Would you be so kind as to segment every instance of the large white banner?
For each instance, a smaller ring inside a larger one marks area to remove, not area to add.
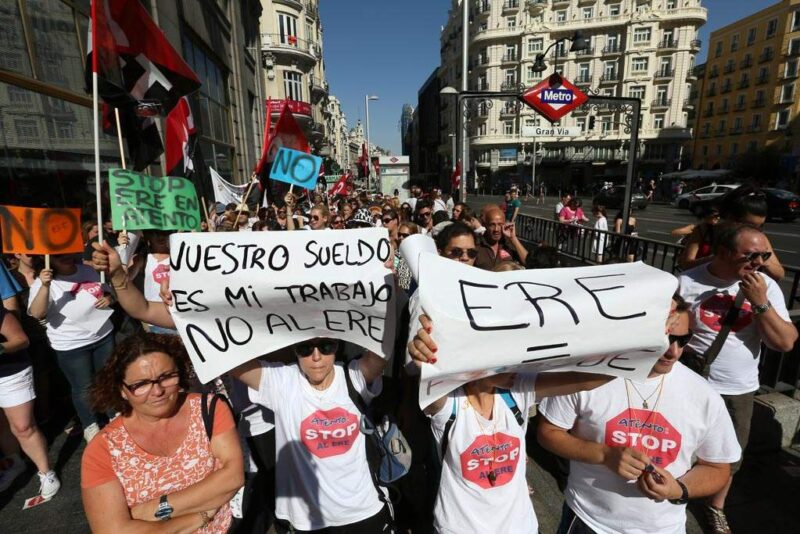
[[[232,203],[239,204],[243,201],[243,197],[247,191],[249,183],[238,185],[232,184],[228,182],[216,171],[212,168],[209,168],[213,188],[215,197],[215,202],[225,205]]]
[[[495,273],[482,270],[427,252],[418,254],[418,262],[410,261],[418,272],[419,289],[412,318],[424,312],[433,322],[433,338],[438,347],[436,364],[424,364],[421,371],[420,404],[423,408],[468,381],[505,372],[580,371],[638,378],[646,376],[667,347],[665,326],[677,280],[669,274],[641,263],[631,263],[603,266],[519,271]],[[414,318],[410,331],[411,338],[420,327]]]
[[[177,233],[170,237],[170,288],[173,298],[172,315],[200,380],[206,382],[245,362],[304,340],[320,337],[332,337],[348,341],[388,358],[392,352],[395,335],[395,288],[391,271],[383,264],[393,256],[386,229],[356,229],[344,231]]]

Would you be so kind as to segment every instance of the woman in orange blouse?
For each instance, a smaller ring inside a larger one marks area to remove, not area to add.
[[[238,436],[230,410],[224,402],[217,402],[210,440],[205,427],[201,410],[202,396],[185,392],[191,369],[188,356],[179,338],[160,334],[146,334],[129,338],[119,345],[101,372],[96,375],[91,394],[93,405],[103,410],[112,409],[122,413],[102,430],[87,447],[83,455],[81,481],[84,509],[93,532],[224,533],[231,524],[231,512],[227,503],[243,484],[243,461]]]

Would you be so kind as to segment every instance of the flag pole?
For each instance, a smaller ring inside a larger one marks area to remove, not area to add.
[[[213,232],[215,231],[212,225],[209,214],[208,207],[206,200],[204,196],[201,196],[201,200],[209,232]]]
[[[247,200],[252,190],[253,185],[255,184],[255,180],[251,179],[251,181],[244,195],[240,204],[239,209],[237,213],[236,224],[238,230],[238,219],[242,212],[242,208],[246,205]]]
[[[103,243],[103,229],[101,191],[100,157],[99,136],[99,107],[98,84],[98,59],[97,36],[97,0],[93,0],[91,6],[91,11],[92,18],[91,23],[92,27],[92,80],[93,102],[94,136],[95,176],[97,221],[98,225],[98,243]],[[100,271],[100,282],[105,284],[105,271]]]
[[[114,109],[118,142],[120,157],[121,165],[123,170],[126,170],[126,163],[124,153],[123,143],[121,129],[121,123],[120,118],[119,109],[115,107]],[[126,218],[124,215],[122,218],[122,226],[121,235],[127,237],[126,224]],[[127,248],[127,244],[119,246],[123,249]]]

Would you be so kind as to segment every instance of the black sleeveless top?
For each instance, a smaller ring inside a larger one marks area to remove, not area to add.
[[[4,353],[0,354],[0,378],[4,378],[22,371],[31,365],[30,357],[27,348],[13,353]],[[10,313],[0,304],[0,327],[4,321],[6,314]],[[5,342],[5,337],[0,334],[0,341]]]

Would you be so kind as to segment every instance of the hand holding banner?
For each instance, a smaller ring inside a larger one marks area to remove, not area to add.
[[[436,364],[422,364],[419,398],[423,408],[468,381],[507,372],[576,371],[631,377],[645,377],[667,346],[664,330],[677,280],[669,274],[641,263],[586,267],[492,273],[424,252],[419,257],[419,289],[417,302],[421,310],[412,310],[412,317],[424,312],[433,322],[433,337],[438,347]],[[412,323],[410,334],[411,338],[420,326]]]
[[[269,178],[308,189],[315,189],[319,173],[322,163],[322,158],[303,152],[283,147],[281,147],[278,152],[272,164]]]
[[[201,218],[198,199],[194,185],[188,179],[177,177],[163,177],[151,176],[123,169],[110,169],[109,174],[112,220],[114,230],[176,230],[191,231],[200,230]]]
[[[172,315],[200,380],[206,382],[247,361],[302,341],[319,337],[333,337],[351,342],[384,357],[391,356],[395,333],[395,291],[392,273],[383,264],[393,256],[386,229],[361,229],[342,232],[262,232],[172,234],[170,238],[170,288],[173,298]]]
[[[81,230],[80,210],[76,208],[34,208],[0,205],[0,232],[2,232],[2,251],[9,254],[16,253],[33,255],[79,253],[83,252],[83,246]]]

